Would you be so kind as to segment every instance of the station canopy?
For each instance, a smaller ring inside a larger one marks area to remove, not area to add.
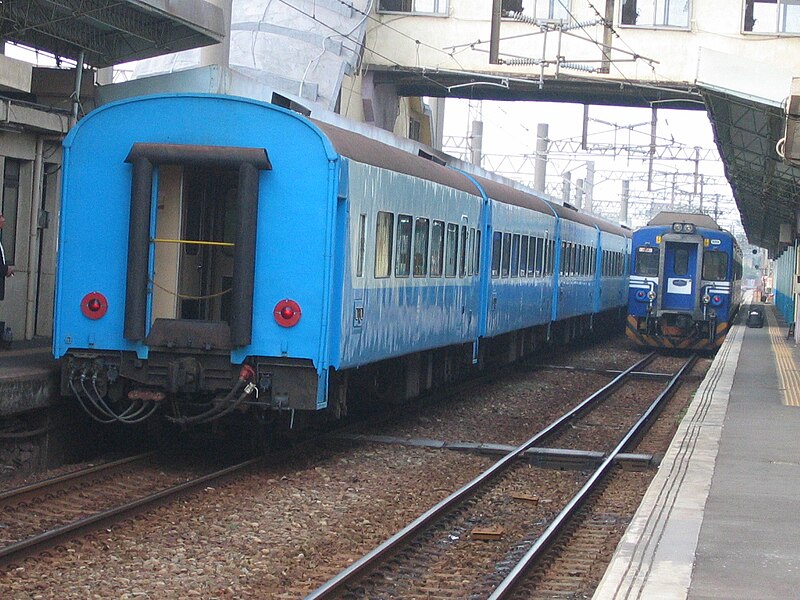
[[[778,257],[797,235],[796,215],[800,205],[800,168],[785,161],[778,155],[776,148],[785,131],[785,111],[782,103],[773,103],[761,98],[742,96],[730,90],[701,88],[712,123],[718,148],[740,213],[742,223],[750,243],[768,249],[771,258]],[[781,227],[788,237],[781,238]]]
[[[85,64],[100,68],[188,49],[219,43],[225,36],[224,20],[221,8],[205,0],[0,0],[0,40],[16,43],[77,61],[83,51]]]

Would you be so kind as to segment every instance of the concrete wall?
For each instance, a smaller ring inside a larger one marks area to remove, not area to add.
[[[743,33],[744,0],[690,0],[690,20],[686,28],[625,26],[620,24],[620,0],[607,0],[613,4],[614,28],[611,56],[613,63],[608,74],[603,77],[659,82],[668,85],[669,81],[690,82],[695,81],[701,47],[800,73],[800,36]],[[365,64],[421,66],[433,68],[527,75],[539,75],[540,66],[489,65],[488,55],[490,34],[491,0],[449,0],[446,16],[382,14],[373,15],[385,26],[372,25],[367,34]],[[603,25],[594,24],[574,29],[571,36],[550,32],[545,37],[535,26],[504,19],[501,25],[500,53],[508,60],[515,56],[555,61],[557,53],[566,61],[591,67],[599,66],[602,57]],[[594,22],[598,17],[587,0],[570,0],[570,12],[578,22]],[[543,68],[544,75],[554,75],[557,67],[552,63]],[[561,69],[565,75],[588,75],[581,71]],[[605,9],[605,1],[591,3],[601,11]],[[633,60],[632,54],[644,57]]]

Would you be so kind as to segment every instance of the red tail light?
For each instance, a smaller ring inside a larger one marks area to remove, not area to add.
[[[301,310],[299,304],[293,300],[289,299],[284,299],[277,303],[274,309],[273,314],[276,321],[281,327],[291,327],[295,325],[299,322],[301,315]]]
[[[102,318],[106,313],[108,309],[108,302],[104,295],[98,292],[90,292],[84,296],[81,302],[81,310],[84,316],[90,319],[95,320]]]

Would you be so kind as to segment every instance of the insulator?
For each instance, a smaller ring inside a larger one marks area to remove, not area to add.
[[[511,12],[509,15],[510,18],[515,21],[534,25],[539,25],[539,20],[535,18],[526,16],[521,13],[515,12]]]
[[[560,63],[560,68],[571,69],[586,72],[593,73],[597,71],[596,67],[589,66],[576,63],[569,63],[563,62],[565,63]]]
[[[598,25],[604,23],[604,19],[594,19],[596,20],[570,24],[564,24],[560,29],[563,31],[567,31],[577,29],[581,29]]]
[[[542,60],[536,59],[515,59],[507,60],[503,59],[502,64],[513,66],[521,66],[540,65]]]

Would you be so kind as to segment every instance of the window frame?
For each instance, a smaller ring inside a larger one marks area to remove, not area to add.
[[[800,36],[800,12],[797,16],[798,22],[797,31],[786,30],[787,14],[786,7],[795,6],[800,10],[800,3],[796,4],[791,4],[792,0],[745,0],[743,3],[741,26],[741,33],[744,35],[752,35],[783,36],[787,37]],[[756,17],[755,12],[755,3],[775,5],[775,15],[773,23],[774,27],[769,30],[762,30],[754,31],[753,28],[762,17]],[[752,21],[749,25],[752,28],[748,29],[748,9],[750,8],[750,18]]]
[[[396,221],[396,234],[394,270],[394,276],[397,278],[408,278],[411,273],[411,263],[413,248],[413,230],[414,220],[412,215],[406,214],[398,214]]]
[[[433,220],[431,228],[430,239],[430,254],[429,269],[430,277],[438,278],[443,276],[444,272],[444,264],[445,260],[444,245],[446,225],[444,221],[440,220]],[[437,229],[439,233],[438,241],[436,238]]]
[[[695,0],[620,0],[617,12],[617,23],[619,27],[635,29],[648,29],[690,31]],[[667,21],[669,18],[669,4],[679,5],[681,3],[685,3],[689,6],[686,11],[686,24],[671,24],[667,22],[658,23],[657,15],[668,15],[662,20]],[[644,23],[637,23],[641,12],[641,6],[644,4],[651,5],[653,10],[652,22]],[[625,22],[625,19],[629,19],[630,15],[625,13],[626,10],[633,10],[636,14],[634,22]],[[631,5],[627,4],[630,1]]]
[[[459,233],[459,227],[457,223],[446,222],[445,233],[444,272],[445,278],[454,278],[457,276],[458,264]]]
[[[434,9],[433,11],[416,10],[417,3],[425,0],[396,0],[397,2],[410,4],[410,8],[384,8],[382,4],[391,2],[391,0],[378,0],[377,6],[375,10],[379,14],[386,14],[395,15],[399,14],[406,15],[429,16],[445,17],[449,16],[449,4],[450,0],[427,0],[433,3]]]
[[[375,279],[386,279],[390,277],[392,272],[392,254],[394,247],[394,213],[387,211],[378,211],[376,219],[376,230],[374,247],[375,251],[373,275]],[[379,239],[381,244],[387,251],[385,264],[381,264],[381,269],[379,274],[379,258],[381,258],[379,250]],[[388,235],[386,235],[384,240],[380,240],[382,225],[385,229],[388,223]]]
[[[430,237],[430,219],[423,217],[416,217],[414,220],[413,231],[412,254],[412,276],[418,278],[423,277],[427,277],[428,272]],[[424,240],[424,248],[418,248],[420,240]],[[424,235],[421,234],[420,224],[424,224]],[[419,270],[420,261],[421,257],[421,267]]]

